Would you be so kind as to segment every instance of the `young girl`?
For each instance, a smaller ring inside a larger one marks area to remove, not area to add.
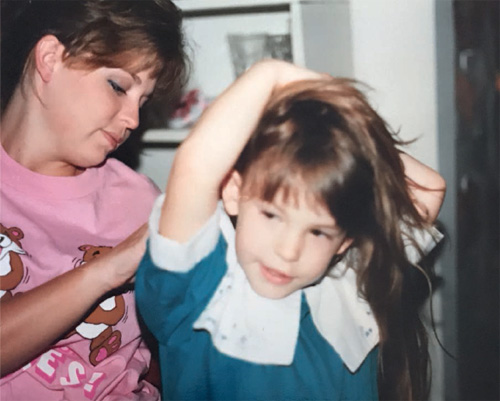
[[[164,198],[159,198],[150,218],[150,248],[140,266],[136,280],[136,295],[140,312],[159,342],[164,399],[269,400],[371,400],[381,398],[404,400],[425,398],[427,387],[427,349],[423,330],[411,298],[409,277],[416,268],[411,264],[435,241],[426,229],[436,217],[444,195],[444,182],[438,174],[395,148],[398,143],[358,90],[349,81],[331,78],[280,61],[264,61],[251,68],[212,104],[177,151]],[[234,230],[229,217],[236,218]]]
[[[176,87],[183,81],[184,57],[180,13],[170,0],[124,1],[81,0],[77,1],[16,1],[1,2],[1,69],[2,115],[1,123],[0,250],[1,363],[0,398],[4,400],[158,400],[159,391],[144,379],[150,365],[150,353],[143,340],[136,316],[134,297],[129,285],[145,249],[147,229],[144,225],[159,191],[148,179],[107,155],[125,141],[138,124],[139,109],[149,98]]]

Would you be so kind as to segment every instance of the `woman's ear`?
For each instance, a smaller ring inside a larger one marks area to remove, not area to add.
[[[234,216],[238,215],[239,209],[239,202],[241,194],[242,178],[240,174],[237,171],[233,170],[228,176],[222,186],[222,199],[227,215]]]
[[[35,66],[36,70],[44,82],[50,81],[55,68],[58,62],[62,62],[62,56],[64,51],[64,47],[58,39],[53,35],[44,35],[37,43],[35,47]]]

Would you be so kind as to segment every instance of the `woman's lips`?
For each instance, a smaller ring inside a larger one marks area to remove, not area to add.
[[[261,265],[261,271],[262,275],[266,278],[266,280],[272,283],[272,284],[281,285],[287,284],[291,282],[292,281],[292,277],[278,271],[274,269],[268,267],[264,265]]]
[[[105,137],[111,146],[112,148],[112,150],[114,150],[119,146],[120,142],[120,140],[112,134],[106,131],[103,131]]]

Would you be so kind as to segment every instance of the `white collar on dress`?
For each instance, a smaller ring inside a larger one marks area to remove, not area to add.
[[[379,339],[378,327],[367,302],[358,296],[355,272],[350,268],[340,277],[327,276],[317,284],[278,300],[264,298],[254,292],[236,258],[234,235],[234,229],[228,216],[220,209],[220,227],[228,245],[226,260],[228,268],[226,273],[206,308],[194,324],[194,328],[207,330],[211,335],[214,346],[222,353],[235,358],[261,364],[290,365],[293,361],[299,329],[301,312],[301,297],[304,292],[315,325],[319,332],[338,354],[351,372],[356,371],[369,353],[376,345]]]

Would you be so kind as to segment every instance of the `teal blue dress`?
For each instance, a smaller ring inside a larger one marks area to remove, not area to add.
[[[227,247],[225,239],[221,234],[213,251],[187,272],[173,272],[156,267],[150,256],[149,247],[138,269],[135,287],[138,309],[148,327],[159,341],[163,399],[170,400],[378,400],[377,385],[377,348],[372,350],[358,369],[351,373],[333,348],[321,335],[313,323],[306,299],[302,296],[299,332],[293,362],[287,366],[258,364],[230,357],[219,352],[212,344],[211,336],[206,330],[193,330],[193,324],[204,310],[218,286],[227,269],[225,258]]]

